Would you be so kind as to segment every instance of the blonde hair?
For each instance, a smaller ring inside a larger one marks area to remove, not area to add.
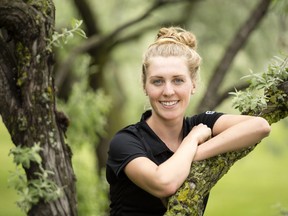
[[[146,80],[146,75],[150,64],[149,61],[151,58],[160,56],[163,57],[175,56],[176,57],[182,57],[186,58],[192,81],[196,84],[199,76],[199,69],[201,61],[201,57],[196,51],[197,47],[197,43],[196,38],[194,34],[183,29],[179,27],[171,27],[167,28],[161,28],[158,33],[155,42],[151,44],[148,48],[148,50],[144,53],[142,69],[142,80],[143,86],[145,86]]]

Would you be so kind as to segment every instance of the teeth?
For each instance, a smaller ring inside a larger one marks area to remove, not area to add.
[[[164,102],[160,102],[165,106],[172,106],[176,104],[178,102],[176,101],[166,101]]]

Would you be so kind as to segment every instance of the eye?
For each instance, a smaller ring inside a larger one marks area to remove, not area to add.
[[[164,81],[161,79],[154,79],[156,80],[152,80],[152,84],[156,86],[158,86],[162,85]]]
[[[173,81],[176,85],[180,85],[180,84],[184,83],[184,79],[179,78],[175,78]]]

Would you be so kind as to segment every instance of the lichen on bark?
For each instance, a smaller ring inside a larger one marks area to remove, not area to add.
[[[245,156],[253,150],[255,146],[250,147],[241,151],[225,153],[202,161],[197,161],[192,163],[189,175],[185,182],[175,194],[169,198],[167,211],[164,216],[174,216],[178,215],[185,216],[201,216],[205,207],[204,204],[204,199],[215,185],[221,177],[222,177],[226,174],[234,163],[238,160]]]

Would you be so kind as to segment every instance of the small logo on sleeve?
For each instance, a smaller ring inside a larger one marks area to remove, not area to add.
[[[214,111],[206,111],[205,114],[211,115],[212,114],[216,112]]]

